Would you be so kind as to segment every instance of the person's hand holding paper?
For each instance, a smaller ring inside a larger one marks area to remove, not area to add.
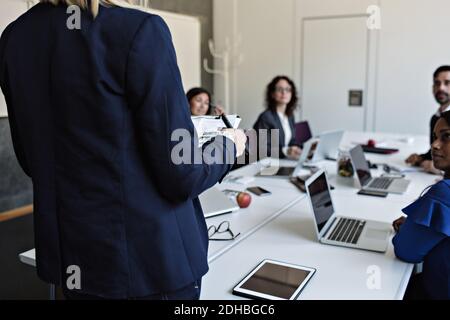
[[[216,136],[224,133],[223,129],[228,128],[221,116],[193,116],[191,118],[197,132],[199,139],[199,145],[201,146],[208,141],[212,139]],[[240,123],[241,119],[236,115],[227,115],[226,118],[233,129],[237,129]]]
[[[247,137],[243,130],[239,129],[222,129],[222,134],[234,142],[236,146],[236,150],[237,152],[236,156],[239,157],[244,153],[247,139]]]

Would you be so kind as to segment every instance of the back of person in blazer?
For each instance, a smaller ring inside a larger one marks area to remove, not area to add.
[[[277,76],[268,85],[266,91],[266,100],[267,108],[258,118],[253,127],[256,131],[258,136],[258,145],[267,144],[267,156],[274,156],[273,150],[277,150],[280,158],[298,159],[301,153],[301,148],[296,144],[295,137],[295,123],[294,112],[297,106],[298,99],[297,92],[294,82],[289,78],[285,76]],[[271,130],[279,129],[279,142],[278,146],[271,146]],[[267,139],[263,136],[259,130],[267,130]]]
[[[184,163],[177,165],[172,159],[172,151],[179,141],[171,141],[175,129],[182,129],[191,136],[187,143],[198,153],[197,146],[169,29],[161,18],[139,10],[119,0],[86,1],[74,0],[81,7],[80,28],[68,28],[67,1],[52,0],[39,3],[7,27],[0,40],[0,84],[6,99],[14,147],[19,162],[26,174],[32,178],[34,194],[34,214],[37,273],[42,280],[61,286],[67,298],[122,299],[135,298],[158,299],[198,299],[200,292],[200,280],[207,271],[208,234],[198,195],[218,182],[228,173],[235,159],[245,148],[245,133],[231,129],[229,138],[216,139],[209,144],[223,159],[222,163]],[[80,281],[71,282],[75,266],[79,271]]]

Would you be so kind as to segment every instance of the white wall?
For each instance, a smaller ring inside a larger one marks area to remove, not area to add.
[[[8,24],[15,20],[15,19],[26,11],[29,5],[26,0],[0,0],[0,35],[2,34],[4,29],[6,28]],[[6,103],[3,94],[0,89],[0,117],[7,116],[7,112]]]
[[[233,23],[242,40],[237,50],[243,54],[243,62],[233,73],[233,85],[231,105],[224,107],[233,110],[234,106],[243,120],[241,127],[252,127],[257,115],[263,110],[264,90],[268,82],[277,74],[293,74],[294,49],[293,45],[295,30],[291,27],[294,23],[294,0],[215,0],[213,9],[214,13],[214,37],[220,48],[224,46],[226,37],[230,38],[232,42],[238,40],[238,36],[233,35]],[[216,99],[220,100],[223,89],[223,80],[222,76],[216,76],[214,83]],[[237,14],[237,22],[233,16],[233,5]],[[215,67],[221,68],[218,60]],[[236,95],[233,100],[233,93]]]
[[[379,73],[376,124],[376,128],[383,131],[390,131],[424,133],[429,134],[429,119],[438,107],[432,95],[432,74],[439,65],[450,64],[450,42],[448,36],[450,28],[450,0],[382,0],[381,6],[382,12],[382,27],[380,37]]]
[[[236,40],[240,34],[242,42],[238,50],[244,57],[244,61],[234,72],[235,81],[232,90],[232,106],[244,118],[243,126],[248,127],[252,125],[263,106],[263,96],[265,87],[273,76],[283,73],[293,78],[297,84],[301,87],[301,22],[304,17],[357,14],[365,14],[368,6],[373,4],[381,6],[381,31],[371,31],[370,56],[367,105],[367,129],[386,132],[428,134],[428,120],[437,108],[431,93],[432,73],[440,64],[450,64],[450,41],[445,39],[450,26],[448,15],[450,4],[448,0],[261,0],[214,0],[214,35],[216,43],[223,44],[226,36]],[[223,84],[222,78],[218,75],[215,79],[215,89],[216,99],[221,100]]]

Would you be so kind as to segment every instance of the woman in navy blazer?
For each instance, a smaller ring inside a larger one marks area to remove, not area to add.
[[[433,140],[431,151],[434,167],[445,172],[443,180],[434,185],[416,201],[403,210],[407,218],[402,217],[394,222],[394,229],[398,232],[393,241],[396,256],[402,260],[412,263],[423,263],[423,272],[413,277],[410,282],[405,297],[407,299],[450,299],[450,110],[441,115],[434,128]]]
[[[294,112],[297,106],[298,99],[297,92],[294,82],[289,78],[285,76],[277,76],[268,85],[266,91],[266,100],[267,108],[258,118],[253,127],[258,135],[258,147],[267,146],[267,156],[271,157],[275,156],[274,151],[278,153],[278,157],[285,158],[298,159],[301,153],[300,147],[296,144],[295,137],[295,125]],[[278,145],[272,146],[271,136],[272,130],[279,130],[279,136]],[[263,134],[260,130],[267,130],[267,135]],[[260,151],[257,155],[261,156]]]
[[[160,17],[139,10],[114,5],[108,0],[103,0],[98,8],[93,0],[91,10],[81,10],[81,29],[69,29],[66,1],[53,1],[56,5],[42,1],[7,27],[0,40],[0,84],[6,99],[14,147],[19,162],[26,173],[33,179],[35,240],[38,276],[43,280],[63,287],[68,297],[119,298],[194,299],[199,297],[199,281],[207,271],[208,234],[198,195],[221,180],[231,168],[236,155],[244,149],[245,135],[239,131],[230,132],[237,144],[228,139],[216,139],[212,145],[226,163],[175,164],[170,154],[178,142],[171,139],[172,131],[181,129],[190,134],[189,146],[197,152],[197,146],[169,29]],[[79,268],[80,284],[76,282],[73,266]],[[81,7],[85,1],[76,1]]]

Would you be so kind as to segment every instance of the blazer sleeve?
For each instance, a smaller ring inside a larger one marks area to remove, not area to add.
[[[408,216],[406,221],[400,228],[399,232],[393,239],[396,255],[402,260],[415,263],[423,261],[426,255],[438,244],[447,237],[450,236],[450,204],[448,197],[449,184],[447,180],[443,180],[431,187],[427,193],[402,210]]]
[[[418,263],[422,262],[427,254],[437,245],[446,238],[446,235],[435,231],[432,229],[416,223],[409,218],[408,217],[404,224],[400,227],[400,231],[393,239],[394,250],[397,257],[405,262],[414,263]]]
[[[173,45],[169,29],[160,16],[150,15],[144,20],[136,34],[129,53],[127,71],[127,97],[135,123],[138,137],[142,145],[141,149],[148,166],[150,174],[162,196],[172,202],[181,202],[195,198],[205,190],[213,186],[225,176],[234,164],[236,152],[235,145],[231,140],[221,137],[204,146],[212,151],[209,153],[222,161],[205,161],[202,156],[204,151],[198,147],[198,140],[195,135],[195,129],[191,120]],[[179,146],[180,140],[174,141],[171,135],[176,132],[186,133],[187,140],[183,139],[184,146],[188,147],[181,152],[188,152],[189,161],[180,163],[172,160],[173,150]]]
[[[13,105],[10,99],[10,92],[8,80],[8,71],[6,63],[6,48],[8,39],[10,32],[10,24],[4,31],[0,40],[0,86],[4,95],[7,107],[12,141],[15,154],[20,166],[27,176],[31,177],[31,171],[26,158],[26,154],[19,134],[16,122],[16,118]]]

